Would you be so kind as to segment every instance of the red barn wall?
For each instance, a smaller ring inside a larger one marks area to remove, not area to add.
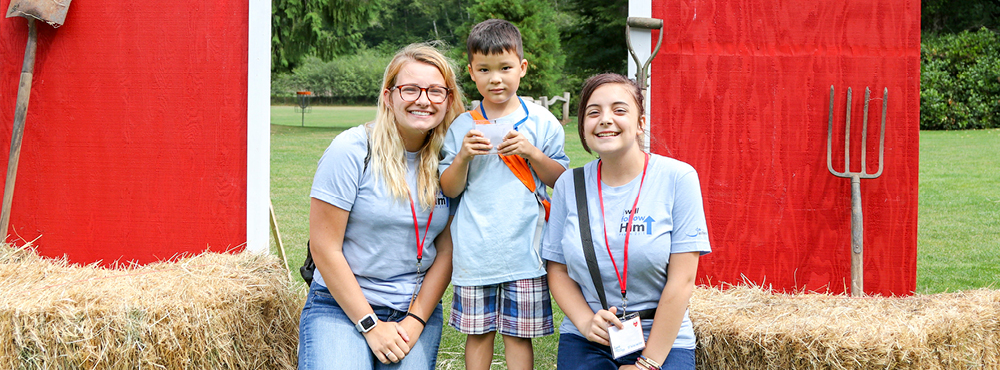
[[[247,108],[248,10],[246,1],[123,2],[103,0],[75,1],[71,5],[64,25],[57,29],[39,22],[37,59],[12,207],[8,240],[20,245],[31,240],[43,256],[68,256],[72,262],[114,261],[146,263],[186,252],[240,248],[247,239]],[[0,165],[7,163],[16,96],[27,34],[25,18],[0,18]],[[0,8],[7,9],[10,0],[0,0]]]
[[[868,86],[873,91],[869,112],[868,173],[876,172],[883,89],[889,89],[883,174],[880,178],[860,181],[864,223],[864,278],[866,294],[907,295],[915,290],[918,182],[920,4],[917,0],[704,1],[652,1],[652,16],[664,20],[664,42],[652,66],[651,96],[652,150],[690,163],[699,171],[714,252],[701,260],[699,282],[713,284],[750,282],[783,290],[806,290],[841,293],[850,291],[850,180],[832,176],[827,170],[826,147],[831,84],[835,87],[833,168],[843,172],[846,90],[853,87],[852,148],[860,149],[864,88]],[[851,171],[860,171],[860,151],[853,152]]]

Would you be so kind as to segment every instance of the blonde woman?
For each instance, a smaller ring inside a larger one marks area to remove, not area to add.
[[[440,193],[437,171],[443,139],[450,122],[463,111],[462,94],[456,83],[454,70],[448,60],[430,45],[409,45],[397,53],[385,71],[376,119],[364,125],[346,130],[335,138],[320,160],[311,190],[310,235],[312,252],[317,268],[300,320],[299,369],[434,369],[442,328],[442,309],[439,302],[450,280],[452,247],[449,230],[451,201]]]

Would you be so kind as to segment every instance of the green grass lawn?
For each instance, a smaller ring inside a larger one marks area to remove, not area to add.
[[[1000,169],[1000,129],[971,131],[922,131],[920,141],[920,178],[918,239],[917,292],[922,294],[997,286],[1000,276]],[[303,117],[290,106],[276,106],[271,108],[271,195],[290,266],[296,270],[304,258],[308,229],[309,191],[317,162],[334,137],[345,129],[374,119],[375,109],[371,107],[316,107],[304,117],[305,127],[300,127]],[[464,369],[463,352],[464,336],[446,326],[439,356],[439,369]],[[554,369],[558,337],[550,336],[535,341],[536,369]],[[580,148],[575,119],[566,125],[566,152],[575,168],[594,158]],[[502,345],[498,341],[493,368],[504,369]],[[445,296],[446,315],[450,304],[450,290]],[[556,326],[564,318],[556,307]],[[295,270],[292,276],[301,279]]]
[[[918,293],[934,293],[984,287],[998,288],[1000,281],[1000,129],[965,131],[922,131],[920,139],[920,163],[918,229],[917,288]]]

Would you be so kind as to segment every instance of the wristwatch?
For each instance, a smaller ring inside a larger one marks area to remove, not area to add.
[[[362,333],[366,333],[373,329],[377,324],[378,321],[377,316],[373,313],[369,313],[360,319],[355,325],[357,330]]]

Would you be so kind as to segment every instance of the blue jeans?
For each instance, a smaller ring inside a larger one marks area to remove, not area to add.
[[[560,335],[557,359],[557,369],[562,370],[578,370],[594,369],[617,370],[620,366],[634,364],[641,353],[640,351],[622,357],[617,360],[613,359],[610,347],[592,342],[583,337],[573,334]],[[677,348],[672,348],[665,363],[660,368],[664,370],[695,370],[695,355],[694,350]]]
[[[439,304],[429,319],[416,344],[401,362],[386,365],[379,362],[369,347],[363,335],[356,329],[354,324],[333,298],[328,289],[314,282],[309,293],[300,318],[298,357],[298,369],[330,369],[369,370],[388,369],[411,370],[433,370],[436,364],[437,354],[441,338],[443,323],[442,306]],[[406,316],[406,312],[380,306],[371,306],[379,319],[386,322],[401,322]]]

